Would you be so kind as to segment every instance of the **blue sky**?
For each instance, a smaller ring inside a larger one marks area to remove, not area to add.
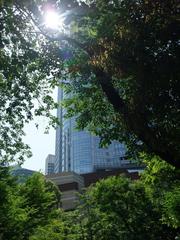
[[[31,148],[33,155],[31,158],[26,160],[22,167],[43,172],[44,172],[45,168],[45,158],[46,158],[48,154],[54,154],[55,152],[55,131],[52,127],[51,129],[49,133],[50,134],[44,134],[44,130],[47,125],[47,120],[44,118],[36,119],[36,120],[39,124],[39,126],[38,130],[35,126],[35,121],[34,121],[29,124],[25,127],[25,131],[26,135],[24,138],[24,142],[28,144]]]
[[[48,124],[48,119],[44,117],[34,117],[34,120],[27,125],[25,126],[24,130],[26,134],[27,135],[23,138],[24,142],[28,144],[31,148],[31,149],[33,156],[29,159],[26,160],[22,167],[38,171],[44,172],[45,170],[45,160],[48,154],[54,154],[55,152],[55,130],[51,127],[49,134],[44,134],[45,129]],[[53,90],[52,96],[56,102],[57,96],[57,88]],[[37,130],[35,123],[38,123],[39,126]],[[56,115],[56,110],[54,110],[52,114]]]

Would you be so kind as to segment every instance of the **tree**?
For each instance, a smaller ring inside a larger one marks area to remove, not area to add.
[[[8,100],[9,105],[3,103],[1,108],[3,122],[2,127],[3,131],[1,135],[6,140],[1,143],[3,151],[11,153],[22,146],[16,148],[17,141],[11,145],[13,139],[21,139],[13,136],[20,133],[25,120],[31,116],[33,98],[39,98],[44,88],[46,93],[47,87],[52,86],[56,81],[51,82],[46,80],[52,75],[61,78],[66,92],[73,92],[73,97],[65,103],[69,110],[69,115],[78,114],[79,126],[90,130],[101,136],[105,143],[115,140],[125,141],[131,150],[144,151],[157,155],[167,162],[177,167],[180,154],[179,149],[179,119],[178,110],[179,102],[178,45],[178,19],[177,15],[178,1],[174,0],[168,1],[138,1],[125,0],[121,1],[78,1],[72,0],[52,1],[48,3],[64,16],[64,30],[59,32],[47,30],[43,23],[43,16],[46,5],[44,1],[25,1],[14,0],[11,4],[1,3],[1,13],[3,34],[1,36],[2,48],[1,52],[2,58],[2,81],[4,88],[2,98]],[[37,113],[45,113],[50,107],[52,102],[50,97],[42,97],[45,104]],[[15,117],[19,116],[16,122],[20,125],[15,125]],[[14,133],[11,126],[19,130]],[[7,47],[14,54],[8,54]],[[15,51],[17,45],[21,51]],[[11,93],[16,98],[9,98]],[[5,36],[10,32],[9,38]],[[9,146],[15,146],[11,150]],[[13,65],[14,60],[17,64]]]
[[[180,224],[180,210],[179,206],[180,198],[180,192],[179,185],[180,187],[179,174],[179,170],[166,163],[163,162],[159,159],[154,157],[150,162],[146,156],[146,161],[147,167],[143,173],[141,177],[142,182],[145,187],[147,193],[150,197],[151,200],[155,206],[161,213],[161,221],[171,227],[179,229]]]
[[[71,100],[67,100],[65,106],[69,108],[69,115],[77,114],[79,117],[79,126],[85,128],[92,130],[106,140],[110,141],[114,139],[126,142],[130,147],[134,146],[133,150],[137,149],[158,155],[164,160],[177,167],[179,165],[178,160],[180,155],[179,150],[179,117],[177,113],[179,104],[179,94],[177,90],[179,88],[178,59],[177,51],[178,47],[177,22],[177,1],[127,1],[91,1],[85,14],[74,14],[71,21],[75,31],[72,35],[79,43],[79,47],[84,51],[76,51],[79,53],[74,53],[74,57],[68,61],[69,67],[67,71],[73,80],[64,84],[67,92],[73,92],[74,95]],[[79,8],[83,10],[85,7],[83,3]]]
[[[54,46],[51,48],[46,39],[36,33],[35,26],[23,10],[23,6],[29,5],[28,1],[0,1],[0,162],[4,164],[4,163],[17,160],[21,164],[27,154],[29,157],[31,154],[27,145],[23,143],[22,137],[24,134],[23,128],[26,123],[33,119],[34,115],[38,115],[51,116],[50,111],[54,108],[54,104],[50,94],[56,81],[53,77],[57,74],[54,71],[61,63],[54,62],[51,54],[56,47]],[[50,117],[52,124],[55,124],[55,118]],[[47,58],[47,52],[51,53]]]
[[[18,187],[16,183],[16,178],[11,176],[9,173],[9,169],[5,167],[0,167],[0,240],[8,240],[6,239],[17,240],[17,239],[21,240],[23,239],[22,235],[24,224],[27,222],[28,218],[26,210],[21,207],[23,202],[23,197],[17,194],[18,192]]]
[[[19,184],[16,178],[10,175],[9,168],[5,167],[0,167],[0,240],[5,240],[9,239],[14,240],[27,240],[32,233],[39,227],[41,227],[56,219],[60,215],[59,210],[57,210],[57,206],[60,200],[60,194],[58,189],[52,182],[46,181],[44,176],[38,173],[29,178],[24,184]]]
[[[81,195],[79,207],[76,210],[68,212],[61,212],[60,214],[55,220],[51,221],[46,225],[37,227],[30,239],[31,240],[46,240],[44,239],[53,240],[69,239],[78,240],[110,240],[108,239],[117,240],[122,239],[135,240],[148,239],[171,240],[178,236],[178,227],[163,220],[162,205],[159,209],[159,202],[154,200],[149,194],[146,184],[141,180],[136,182],[133,182],[123,176],[116,177],[111,177],[105,180],[102,180],[90,187]],[[174,213],[178,217],[178,212],[175,209]],[[174,211],[166,211],[171,214]]]
[[[46,180],[44,176],[40,173],[36,173],[26,181],[26,183],[21,185],[19,194],[23,196],[24,197],[24,201],[21,207],[27,209],[28,219],[28,220],[24,226],[23,233],[24,239],[29,239],[29,237],[37,227],[43,226],[47,224],[52,220],[56,218],[59,214],[57,209],[60,203],[60,193],[57,187],[51,182]]]
[[[35,234],[30,237],[30,240],[63,240],[67,239],[67,236],[64,235],[64,226],[63,222],[62,222],[58,220],[55,220],[50,223],[51,224],[44,226],[46,227],[40,227],[36,230]]]
[[[173,239],[177,234],[175,230],[163,224],[160,220],[161,214],[153,204],[150,199],[146,194],[144,186],[139,182],[133,183],[125,177],[112,177],[99,182],[87,191],[83,197],[83,202],[81,210],[84,212],[84,217],[83,221],[86,232],[87,239],[93,240],[94,239],[103,239],[101,240],[110,239],[150,239]]]
[[[83,239],[79,236],[81,236],[81,233],[79,228],[79,224],[80,223],[76,222],[77,218],[76,211],[67,213],[62,211],[56,219],[52,221],[48,224],[42,227],[38,227],[35,232],[30,238],[30,240],[78,240]]]

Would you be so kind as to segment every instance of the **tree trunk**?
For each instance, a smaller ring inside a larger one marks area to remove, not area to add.
[[[147,124],[148,124],[143,114],[139,112],[132,112],[128,107],[124,100],[120,97],[118,92],[113,86],[111,77],[101,69],[97,68],[99,69],[95,69],[95,73],[98,80],[108,100],[112,105],[115,111],[122,115],[127,125],[128,129],[136,135],[147,147],[150,151],[157,155],[162,159],[168,163],[176,167],[177,169],[179,166],[178,161],[174,155],[174,151],[169,149],[169,146],[164,145],[164,141],[159,137],[157,131],[152,130]]]

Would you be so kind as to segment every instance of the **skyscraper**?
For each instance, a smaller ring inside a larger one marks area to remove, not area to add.
[[[61,124],[56,130],[55,151],[55,159],[54,172],[57,173],[62,172],[62,136],[63,128]],[[62,125],[63,120],[62,109],[60,106],[57,110],[57,116],[61,123]],[[58,92],[58,102],[62,101],[63,99],[63,92],[59,87]]]
[[[55,155],[49,154],[46,159],[45,162],[45,174],[47,175],[55,173],[54,172],[55,159]]]
[[[56,148],[55,155],[56,153],[55,166],[55,173],[67,171],[73,171],[77,173],[86,173],[95,171],[99,169],[107,169],[118,168],[121,166],[125,156],[126,150],[125,146],[117,141],[113,141],[108,148],[100,148],[99,146],[100,138],[92,135],[86,131],[81,131],[75,130],[76,122],[74,117],[66,119],[65,117],[66,109],[60,107],[57,112],[58,118],[60,119],[61,125],[57,128],[56,133]],[[64,99],[65,95],[62,89],[59,89],[58,94],[58,100],[60,101]]]

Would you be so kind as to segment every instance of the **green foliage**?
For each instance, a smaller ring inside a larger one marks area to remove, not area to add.
[[[175,188],[170,191],[164,194],[164,200],[162,204],[162,209],[163,213],[162,220],[167,224],[170,226],[177,228],[180,226],[180,188],[178,184]]]
[[[50,239],[57,240],[63,240],[67,239],[65,235],[63,234],[64,230],[64,224],[58,220],[55,220],[50,223],[51,224],[44,226],[46,227],[39,227],[36,232],[34,236],[30,237],[30,240],[52,240]]]
[[[180,193],[178,176],[180,171],[156,158],[151,159],[147,159],[147,167],[141,177],[138,181],[132,181],[124,176],[112,177],[100,181],[90,187],[80,196],[80,200],[78,208],[73,211],[65,212],[56,208],[59,206],[60,194],[57,187],[52,183],[46,180],[42,174],[36,173],[23,184],[17,184],[17,179],[9,174],[9,168],[0,166],[0,240],[60,240],[110,240],[108,239],[117,240],[121,239],[128,240],[146,239],[171,240],[180,235],[179,230],[180,223],[179,218],[180,214],[179,209],[179,199]]]
[[[7,167],[0,167],[0,232],[0,240],[25,240],[29,239],[29,237],[36,229],[38,227],[44,226],[54,219],[59,215],[59,211],[57,209],[60,199],[60,194],[57,188],[53,183],[46,181],[43,175],[38,173],[29,178],[24,184],[17,184],[16,178],[11,176]]]
[[[59,217],[49,223],[49,224],[42,227],[38,227],[34,234],[30,237],[30,240],[75,240],[81,239],[80,235],[78,221],[76,225],[76,214],[75,212],[71,212],[67,213],[62,211],[59,215]]]
[[[96,134],[101,136],[103,143],[109,143],[114,139],[126,143],[131,152],[138,152],[145,151],[148,153],[154,153],[163,159],[177,167],[180,155],[179,149],[179,118],[178,111],[179,101],[178,40],[178,1],[174,0],[169,1],[106,1],[103,0],[99,1],[83,1],[82,7],[75,1],[70,1],[72,5],[76,4],[76,8],[81,10],[81,14],[74,13],[69,20],[72,25],[76,24],[76,31],[71,33],[71,37],[82,44],[81,49],[74,44],[74,48],[73,55],[70,61],[67,61],[66,70],[71,81],[64,82],[64,87],[66,92],[72,92],[73,96],[69,94],[70,101],[66,100],[65,105],[69,110],[68,116],[74,115],[78,116],[78,123],[80,128],[86,128]],[[62,0],[62,6],[68,8]]]
[[[22,205],[24,200],[22,196],[18,194],[19,189],[16,183],[16,178],[12,177],[9,173],[9,169],[5,167],[0,167],[0,238],[1,240],[5,240],[10,239],[15,240],[19,239],[19,240],[23,239],[22,236],[23,227],[26,222],[27,222],[28,218],[27,214],[26,209],[22,208]]]
[[[83,224],[87,238],[84,239],[100,239],[104,240],[113,239],[117,240],[118,239],[172,239],[174,235],[174,231],[163,226],[162,222],[159,222],[160,216],[160,212],[154,207],[152,202],[146,194],[144,186],[140,182],[134,183],[130,182],[128,179],[120,177],[113,177],[101,181],[87,191],[83,197],[83,204],[81,210],[84,214]]]
[[[160,185],[160,176],[169,169],[169,178],[173,183],[172,179],[176,177],[174,172],[172,172],[172,167],[153,159],[151,163],[153,162],[160,166],[156,171],[156,176],[152,174],[157,179],[158,184],[150,185],[147,184],[147,180],[150,176],[148,167],[141,180],[134,182],[122,176],[109,178],[98,182],[94,185],[88,188],[80,197],[80,202],[79,206],[76,210],[68,212],[62,212],[57,219],[42,227],[37,228],[33,235],[31,236],[30,240],[42,240],[46,239],[51,240],[57,239],[78,240],[117,240],[121,239],[126,240],[141,240],[145,239],[172,240],[179,236],[178,228],[179,226],[179,214],[178,210],[179,204],[179,190],[174,188],[164,188],[165,180]],[[162,198],[160,195],[156,196],[152,194],[153,190],[157,192],[164,192]]]
[[[25,226],[24,227],[23,233],[26,238],[32,234],[33,230],[37,228],[39,226],[43,226],[58,215],[57,208],[60,202],[60,196],[59,192],[57,188],[53,183],[46,181],[43,175],[39,173],[35,173],[33,176],[28,179],[27,179],[26,183],[21,185],[20,189],[20,193],[24,198],[24,202],[22,206],[24,208],[28,210],[28,220]]]
[[[64,105],[68,108],[68,116],[78,115],[78,127],[87,129],[102,137],[102,144],[108,144],[113,140],[125,142],[129,149],[131,155],[144,151],[158,156],[177,167],[180,154],[179,149],[179,117],[178,113],[179,103],[179,84],[178,27],[178,1],[174,0],[156,1],[139,0],[111,1],[102,0],[94,1],[80,1],[70,0],[55,1],[33,0],[25,1],[0,1],[0,8],[0,106],[0,150],[1,161],[8,161],[16,159],[23,161],[25,154],[30,155],[29,149],[22,141],[24,124],[33,118],[33,114],[50,117],[51,122],[55,127],[56,121],[49,112],[58,104],[54,104],[50,96],[51,89],[59,84],[59,78],[70,100],[65,101]],[[43,22],[45,9],[48,5],[54,8],[64,16],[64,27],[58,31],[47,29]],[[40,105],[36,107],[35,100]]]
[[[45,1],[0,1],[0,159],[1,163],[16,160],[23,162],[25,154],[30,156],[29,148],[22,142],[24,124],[33,119],[33,114],[50,117],[51,124],[56,125],[56,120],[51,116],[50,111],[57,106],[50,97],[51,91],[61,80],[61,84],[68,97],[63,104],[68,109],[67,116],[78,115],[78,127],[87,129],[102,137],[102,144],[108,144],[114,139],[126,143],[132,154],[144,151],[150,155],[147,159],[147,168],[140,182],[133,183],[125,178],[111,178],[98,183],[87,191],[82,197],[80,207],[73,213],[59,213],[56,209],[59,199],[59,192],[52,184],[48,182],[39,174],[35,175],[22,185],[17,185],[14,178],[9,175],[7,168],[0,167],[0,239],[25,240],[31,236],[32,239],[81,239],[85,240],[104,239],[174,239],[178,234],[180,212],[179,207],[180,192],[178,179],[179,171],[158,159],[161,158],[177,167],[180,155],[179,148],[179,87],[178,24],[178,2],[174,0],[156,1],[140,0],[110,1],[105,0],[91,1],[78,1],[72,0],[50,1],[58,11],[65,11],[65,26],[62,32],[56,33],[45,28],[43,24],[43,9]],[[67,29],[71,31],[68,36],[64,35]],[[35,101],[39,102],[37,107]]]
[[[58,48],[50,43],[48,43],[46,39],[35,30],[35,24],[30,20],[30,16],[27,12],[28,1],[2,1],[0,4],[0,139],[0,162],[17,161],[21,163],[24,160],[25,156],[31,156],[29,148],[22,140],[24,133],[23,129],[25,124],[32,120],[34,115],[39,115],[48,116],[54,127],[55,123],[55,119],[50,112],[55,106],[49,96],[58,81],[55,80],[57,67],[60,67],[60,59],[58,63],[53,62],[54,51],[58,52]],[[32,0],[29,4],[35,11],[34,5]],[[55,59],[58,61],[58,57]]]
[[[179,220],[180,212],[179,206],[180,200],[180,188],[179,190],[180,183],[179,176],[180,172],[179,170],[164,162],[157,158],[153,158],[152,160],[146,159],[146,161],[147,167],[142,175],[141,179],[146,189],[147,194],[150,196],[151,200],[159,211],[162,213],[161,221],[168,225],[172,227],[177,228],[180,226],[180,218]]]

